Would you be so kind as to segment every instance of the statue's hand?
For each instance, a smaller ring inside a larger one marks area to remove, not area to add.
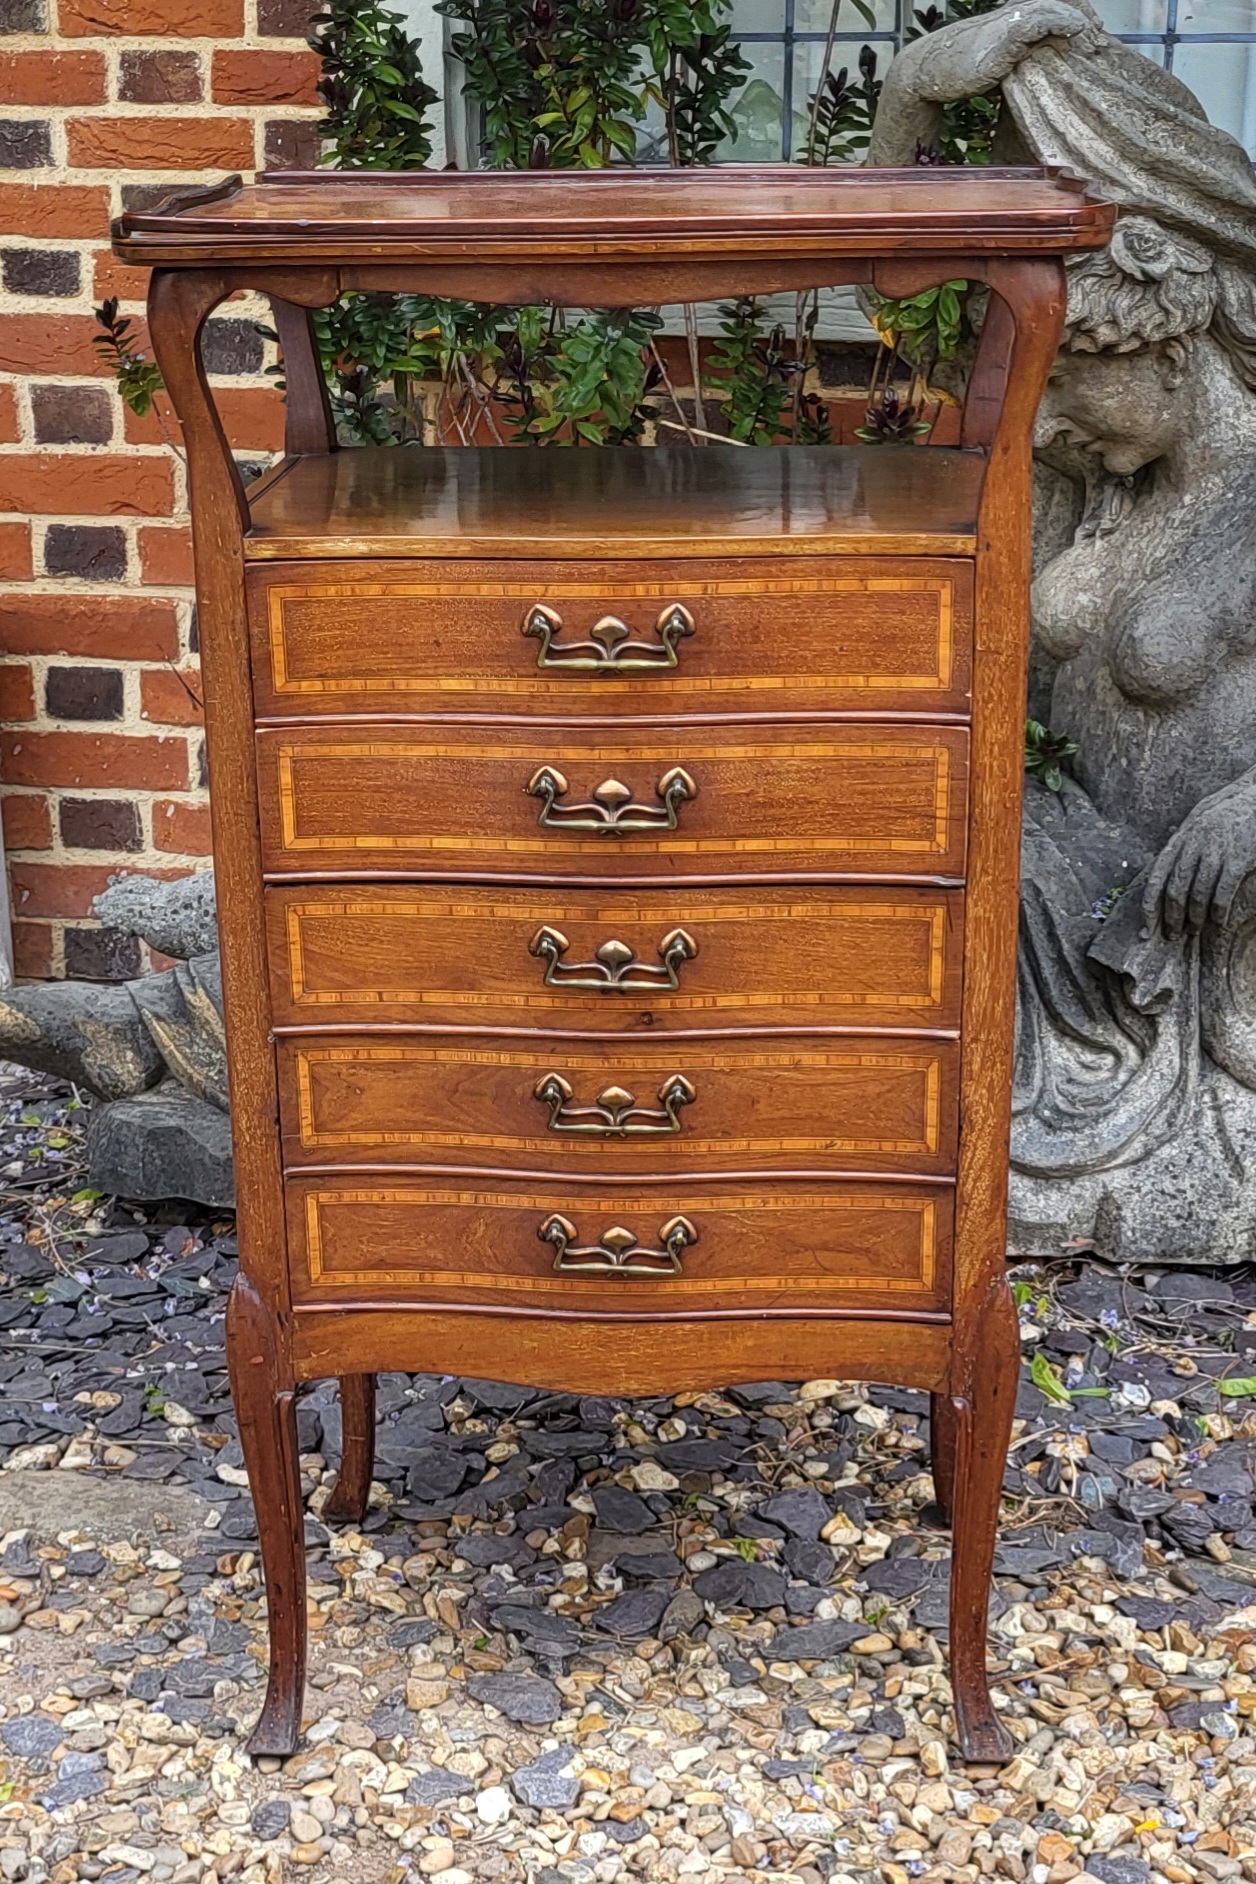
[[[943,28],[915,41],[899,59],[914,59],[911,89],[921,98],[941,103],[994,90],[1036,46],[1054,40],[1086,52],[1097,50],[1105,37],[1088,16],[1066,0],[1016,0],[996,12]]]
[[[1144,915],[1149,927],[1159,922],[1172,937],[1200,931],[1209,920],[1223,927],[1230,923],[1238,895],[1248,877],[1256,870],[1256,779],[1250,774],[1201,801],[1164,847],[1148,875],[1143,898]]]

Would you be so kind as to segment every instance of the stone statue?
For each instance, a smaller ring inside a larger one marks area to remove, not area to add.
[[[1042,464],[1070,478],[1077,496],[1068,531],[1040,535],[1032,607],[1036,715],[1078,748],[1059,793],[1030,780],[1025,813],[1018,1063],[1013,1137],[1012,1234],[1017,1247],[1045,1253],[1074,1238],[1091,1239],[1103,1256],[1204,1263],[1256,1257],[1256,176],[1239,144],[1212,126],[1183,84],[1104,32],[1087,0],[1015,0],[1015,4],[918,39],[889,68],[869,161],[906,164],[934,139],[945,102],[1002,87],[1001,159],[1059,164],[1084,177],[1123,209],[1110,248],[1070,263],[1067,331],[1038,420],[1036,442]]]
[[[185,1197],[214,1206],[234,1201],[213,877],[205,873],[169,883],[140,876],[117,880],[93,903],[93,914],[125,933],[136,934],[176,960],[176,967],[123,984],[65,983],[10,989],[0,996],[0,1055],[65,1078],[97,1096],[86,1131],[90,1179],[101,1190],[137,1198]]]

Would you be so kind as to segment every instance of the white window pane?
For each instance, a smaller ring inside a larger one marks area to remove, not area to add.
[[[1249,152],[1256,153],[1256,45],[1232,44],[1202,44],[1183,41],[1174,48],[1173,71],[1197,96],[1211,121],[1238,138]]]
[[[755,75],[729,109],[737,129],[735,139],[721,146],[719,156],[725,161],[776,163],[781,161],[782,153],[784,50],[781,44],[757,44],[750,49]]]
[[[735,33],[766,33],[779,35],[783,32],[785,15],[784,0],[734,0],[731,15],[731,23]]]
[[[1177,28],[1181,33],[1241,33],[1256,32],[1256,0],[1179,0]]]
[[[837,29],[842,36],[868,30],[894,32],[898,24],[895,0],[864,0],[865,7],[873,16],[872,27],[853,0],[842,0],[838,16]],[[832,0],[795,0],[795,31],[800,32],[818,32],[826,35],[829,30],[833,12]],[[778,14],[783,18],[783,10],[778,1]],[[905,0],[904,12],[909,15],[910,9]]]
[[[1098,0],[1096,10],[1109,30],[1116,33],[1164,32],[1167,26],[1167,0]]]

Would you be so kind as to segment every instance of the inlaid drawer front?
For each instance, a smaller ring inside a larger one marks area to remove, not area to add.
[[[279,1026],[355,1026],[397,1022],[431,1026],[530,1027],[588,1032],[767,1027],[956,1027],[959,1017],[963,906],[961,892],[843,886],[733,890],[492,890],[383,885],[317,889],[275,888],[267,893],[268,952],[274,1017]]]
[[[644,738],[613,730],[583,735],[558,726],[416,729],[382,723],[376,727],[306,727],[258,734],[265,863],[273,873],[325,870],[415,871],[445,876],[658,877],[794,872],[959,876],[963,873],[967,734],[956,727],[859,725],[726,728],[716,734],[680,729]]]
[[[866,708],[967,711],[971,658],[972,569],[962,560],[916,559],[910,561],[821,558],[691,563],[456,563],[375,565],[368,576],[353,564],[281,565],[249,572],[257,711],[262,717],[331,712],[491,713],[556,716]]]
[[[776,1035],[747,1040],[693,1036],[669,1046],[623,1041],[583,1045],[568,1038],[523,1041],[476,1035],[383,1041],[363,1037],[285,1041],[280,1056],[285,1153],[289,1165],[434,1165],[537,1170],[582,1169],[592,1174],[741,1169],[951,1172],[955,1156],[957,1044],[871,1038],[843,1043]]]
[[[478,1185],[454,1180],[356,1181],[309,1178],[288,1180],[289,1228],[294,1297],[308,1301],[323,1299],[460,1303],[532,1312],[795,1314],[865,1306],[929,1309],[944,1305],[950,1269],[951,1191],[949,1186],[759,1182],[749,1187],[735,1181],[619,1187],[539,1179]]]

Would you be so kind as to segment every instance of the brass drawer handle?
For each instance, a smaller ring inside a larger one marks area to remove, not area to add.
[[[553,766],[542,766],[524,788],[527,793],[544,801],[538,822],[545,828],[590,831],[603,834],[677,828],[680,805],[697,796],[697,784],[683,768],[674,767],[660,778],[655,788],[659,805],[635,803],[631,789],[612,777],[594,788],[589,802],[566,806],[557,802],[569,791],[567,778]]]
[[[682,1074],[671,1075],[658,1091],[661,1110],[637,1105],[634,1094],[613,1084],[597,1094],[593,1105],[572,1105],[573,1087],[559,1074],[548,1074],[534,1087],[534,1097],[551,1108],[546,1130],[558,1133],[575,1133],[607,1137],[680,1133],[679,1108],[696,1100],[695,1088]]]
[[[522,635],[539,640],[537,668],[589,672],[606,676],[673,668],[678,666],[678,641],[697,632],[693,617],[683,605],[673,603],[662,610],[655,625],[658,645],[631,638],[630,628],[613,614],[604,616],[590,628],[588,639],[555,648],[555,639],[563,630],[562,616],[548,606],[538,603],[524,616]]]
[[[566,963],[560,960],[570,946],[567,938],[558,930],[547,926],[540,929],[529,944],[529,953],[547,962],[543,985],[625,993],[651,992],[662,988],[678,990],[680,965],[698,956],[698,943],[680,927],[671,931],[658,943],[659,966],[639,961],[633,949],[613,937],[596,948],[592,962]]]
[[[561,1273],[580,1273],[625,1277],[660,1277],[682,1273],[681,1251],[697,1242],[699,1233],[688,1219],[679,1215],[666,1222],[659,1231],[660,1249],[642,1247],[634,1233],[616,1224],[604,1231],[596,1244],[576,1246],[577,1229],[567,1218],[553,1213],[538,1227],[538,1237],[555,1246],[554,1270]]]

